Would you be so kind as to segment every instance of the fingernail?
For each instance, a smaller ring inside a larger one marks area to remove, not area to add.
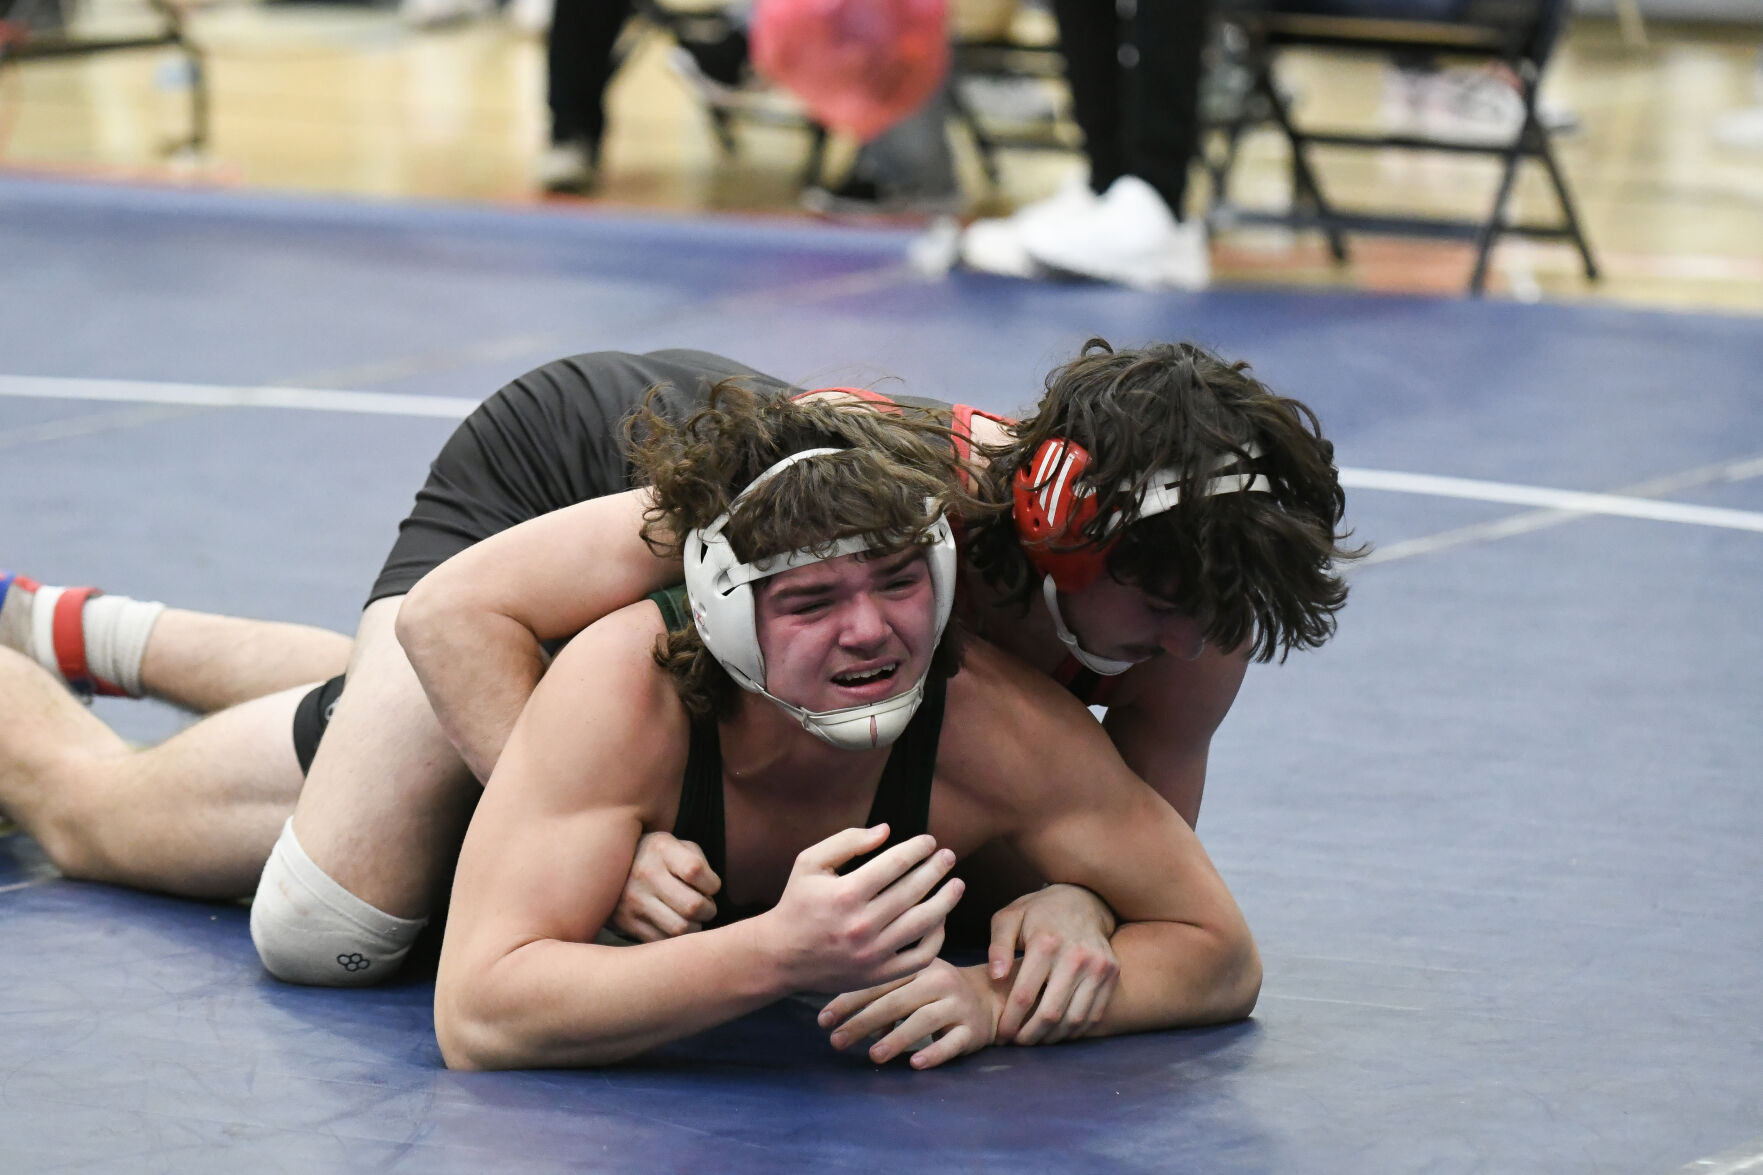
[[[831,1044],[836,1048],[843,1048],[846,1044],[848,1040],[847,1036],[842,1032],[834,1032],[830,1039]]]
[[[873,1062],[877,1064],[885,1063],[890,1058],[890,1053],[884,1049],[878,1048],[871,1051],[870,1055]]]

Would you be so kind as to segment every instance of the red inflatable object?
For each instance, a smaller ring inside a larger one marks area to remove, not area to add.
[[[869,140],[916,111],[937,91],[948,69],[947,0],[758,0],[750,33],[753,63],[762,75],[801,98],[813,118],[829,127]]]

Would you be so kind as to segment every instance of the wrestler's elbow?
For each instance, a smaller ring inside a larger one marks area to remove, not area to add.
[[[1261,961],[1252,937],[1240,919],[1221,925],[1194,924],[1163,924],[1162,957],[1166,985],[1161,1027],[1203,1027],[1240,1021],[1251,1015],[1258,1000],[1262,977]]]
[[[446,577],[432,573],[418,582],[401,601],[395,623],[395,634],[407,657],[420,672],[426,662],[432,662],[438,651],[445,647],[447,635],[454,632],[470,610],[458,597],[457,591],[450,586]]]
[[[1251,1014],[1258,1000],[1262,977],[1262,966],[1256,945],[1246,923],[1239,915],[1213,924],[1190,925],[1190,934],[1197,934],[1197,941],[1190,936],[1188,949],[1182,952],[1194,970],[1193,1004],[1189,1020],[1192,1025],[1222,1024],[1242,1020]]]
[[[1215,988],[1216,1021],[1222,1023],[1248,1019],[1257,1004],[1263,976],[1261,960],[1252,935],[1245,924],[1239,921],[1235,929],[1222,936],[1219,946],[1218,978]]]
[[[435,1032],[444,1063],[451,1070],[478,1071],[517,1067],[505,1033],[495,1019],[480,1014],[477,1005],[482,1002],[475,998],[468,984],[437,979],[434,1012]]]
[[[509,992],[497,984],[495,966],[478,971],[450,968],[445,957],[436,981],[434,1005],[435,1033],[443,1059],[448,1069],[474,1071],[538,1067],[541,1062],[527,1045],[520,1010]]]

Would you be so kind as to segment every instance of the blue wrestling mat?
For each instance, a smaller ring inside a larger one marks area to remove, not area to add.
[[[194,607],[352,628],[361,599],[432,456],[465,406],[536,363],[590,349],[708,348],[801,383],[867,383],[1009,411],[1034,401],[1045,372],[1096,333],[1123,344],[1180,336],[1250,360],[1264,381],[1316,408],[1355,486],[1349,519],[1379,553],[1356,571],[1339,638],[1323,651],[1254,670],[1214,745],[1200,834],[1257,933],[1267,977],[1254,1019],[1228,1028],[985,1052],[925,1074],[833,1052],[804,1004],[788,1002],[636,1062],[601,1071],[456,1075],[442,1069],[424,980],[357,992],[287,988],[262,974],[239,906],[194,903],[58,879],[24,835],[0,837],[0,1171],[872,1172],[1727,1173],[1763,1169],[1763,670],[1763,322],[1626,310],[1236,289],[1177,296],[910,271],[904,235],[774,222],[363,205],[0,180],[0,566]],[[162,738],[181,719],[141,703],[100,702],[98,712],[131,739]]]

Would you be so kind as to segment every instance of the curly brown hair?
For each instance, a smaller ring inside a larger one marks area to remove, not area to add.
[[[1115,351],[1101,338],[1090,338],[1077,358],[1048,374],[1045,395],[1032,415],[1010,429],[1011,443],[982,449],[988,460],[980,495],[992,502],[1010,502],[1014,473],[1049,438],[1062,437],[1083,446],[1093,458],[1081,481],[1098,496],[1098,512],[1076,546],[1115,539],[1105,566],[1115,580],[1143,587],[1206,621],[1205,639],[1223,649],[1247,648],[1258,661],[1321,645],[1332,635],[1349,590],[1336,566],[1365,552],[1342,545],[1352,532],[1339,529],[1346,505],[1332,453],[1314,413],[1302,402],[1274,394],[1250,374],[1246,362],[1231,362],[1188,342]],[[969,562],[1006,600],[1024,611],[1038,583],[1008,514],[979,520],[970,530]],[[1137,505],[1153,472],[1171,468],[1183,470],[1180,504],[1166,512],[1136,521]],[[1273,491],[1205,495],[1201,488],[1221,464],[1267,475]]]
[[[963,489],[952,433],[932,412],[908,408],[884,413],[860,402],[802,401],[754,390],[736,378],[715,385],[705,404],[677,423],[656,410],[656,388],[626,424],[632,463],[654,497],[643,527],[643,539],[658,553],[678,551],[680,535],[710,525],[758,475],[788,455],[812,448],[838,448],[846,451],[798,463],[776,475],[744,499],[724,531],[736,556],[748,562],[800,549],[825,549],[846,536],[877,536],[877,548],[859,558],[880,557],[932,541],[929,532],[946,510],[967,518],[984,518],[998,512]],[[670,673],[682,701],[694,719],[727,718],[740,691],[690,626],[659,641],[655,661]],[[932,677],[951,677],[961,665],[961,633],[952,620],[932,658]]]

